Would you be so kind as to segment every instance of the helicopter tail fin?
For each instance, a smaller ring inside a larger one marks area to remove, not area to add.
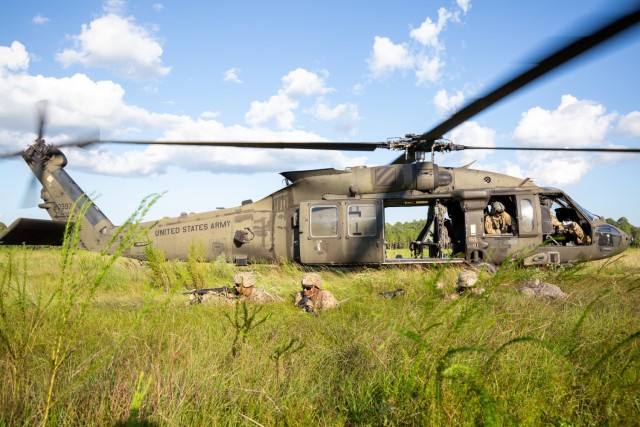
[[[66,222],[78,213],[82,213],[80,235],[80,242],[88,250],[100,250],[105,248],[109,243],[115,227],[111,222],[66,172],[64,168],[67,162],[63,153],[55,147],[45,145],[43,141],[37,143],[25,150],[23,157],[42,185],[41,196],[43,202],[37,206],[46,210],[53,221],[60,222]]]

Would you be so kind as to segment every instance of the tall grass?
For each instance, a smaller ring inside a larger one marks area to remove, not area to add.
[[[260,287],[285,299],[285,303],[185,306],[186,297],[159,286],[151,271],[153,263],[114,262],[102,280],[110,284],[114,278],[131,277],[126,285],[99,286],[85,307],[81,337],[77,335],[57,373],[58,393],[50,412],[49,423],[72,425],[137,423],[175,425],[632,425],[640,416],[640,322],[637,311],[640,304],[640,251],[632,250],[615,260],[550,269],[501,267],[495,275],[480,271],[479,285],[488,289],[483,295],[451,299],[460,267],[397,267],[391,268],[319,269],[328,290],[345,303],[314,318],[292,304],[305,268],[289,263],[235,267],[222,261],[203,263],[192,260],[175,265],[186,270],[195,261],[204,287],[227,286],[235,270],[253,270]],[[4,326],[16,325],[3,341],[0,368],[5,385],[20,371],[20,383],[0,390],[0,424],[30,424],[42,421],[42,403],[47,399],[49,344],[59,331],[55,315],[42,315],[38,329],[18,329],[25,315],[14,297],[3,300]],[[2,284],[28,295],[31,301],[45,300],[57,289],[50,279],[58,276],[54,261],[62,251],[1,250],[0,257]],[[514,290],[531,277],[559,285],[570,297],[564,301],[531,300]],[[380,299],[379,292],[404,288],[404,297]],[[79,252],[74,255],[79,262],[93,262],[95,255]],[[144,298],[149,301],[143,318],[139,315]]]

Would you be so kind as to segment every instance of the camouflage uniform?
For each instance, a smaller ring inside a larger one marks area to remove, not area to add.
[[[244,296],[244,295],[240,297],[240,300],[245,300],[259,303],[274,302],[278,302],[282,301],[282,298],[268,294],[267,292],[262,289],[253,287],[251,293],[248,297]]]
[[[271,295],[262,289],[254,287],[255,281],[253,274],[250,272],[242,272],[236,274],[234,277],[234,282],[235,286],[240,286],[243,288],[251,288],[250,294],[245,296],[243,292],[238,293],[240,301],[250,301],[259,303],[283,301],[280,297]]]
[[[492,205],[492,212],[485,217],[485,234],[498,234],[513,233],[514,231],[513,222],[511,216],[506,212],[503,204],[499,202],[494,202]]]
[[[558,221],[556,217],[552,215],[552,223],[554,227],[557,231],[563,231],[569,236],[574,238],[577,244],[585,244],[585,234],[581,226],[577,223],[572,221],[566,227],[562,222]],[[590,242],[590,238],[588,236],[586,240],[588,244]]]
[[[230,305],[234,304],[237,298],[232,292],[221,292],[223,293],[215,292],[209,292],[199,297],[199,302],[206,304],[213,304],[220,303]]]
[[[333,308],[338,306],[338,301],[330,292],[322,289],[322,280],[319,274],[315,273],[306,273],[303,277],[301,281],[303,287],[308,286],[314,286],[318,290],[312,297],[308,297],[304,294],[304,290],[297,293],[294,301],[295,305],[306,309],[306,311],[314,312],[318,310]],[[302,306],[301,302],[304,300],[306,300]]]
[[[334,308],[338,306],[338,302],[336,298],[328,291],[324,290],[319,290],[317,294],[317,298],[315,300],[307,299],[306,305],[315,310]],[[301,300],[305,297],[303,291],[301,291],[296,294],[295,301],[295,305],[298,306]]]
[[[485,230],[486,234],[500,234],[509,233],[513,231],[512,219],[510,215],[504,211],[500,213],[492,214],[485,216]]]

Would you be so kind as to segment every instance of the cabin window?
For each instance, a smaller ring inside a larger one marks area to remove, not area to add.
[[[528,199],[521,199],[521,214],[522,216],[520,226],[520,230],[523,232],[529,232],[533,231],[534,225],[534,213],[533,204],[532,200]]]
[[[338,206],[311,206],[310,225],[310,232],[312,237],[336,237],[338,234]]]
[[[377,232],[377,228],[376,205],[350,205],[348,209],[348,231],[350,236],[375,236]]]

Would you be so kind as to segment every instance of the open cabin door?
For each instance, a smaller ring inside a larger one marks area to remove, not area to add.
[[[379,264],[384,262],[384,244],[383,240],[384,222],[382,204],[379,200],[350,200],[341,200],[305,202],[300,203],[300,225],[299,229],[300,263],[305,264]]]

